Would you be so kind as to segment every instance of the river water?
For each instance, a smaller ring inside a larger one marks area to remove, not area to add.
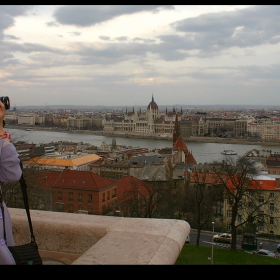
[[[28,143],[43,144],[61,141],[67,141],[88,143],[95,146],[100,147],[102,143],[111,144],[113,138],[115,139],[117,145],[121,145],[135,147],[142,147],[151,150],[163,148],[167,147],[172,148],[172,141],[168,140],[142,139],[117,137],[110,137],[98,135],[60,132],[44,131],[34,130],[28,131],[17,129],[13,129],[7,128],[6,130],[11,134],[13,142],[24,141]],[[253,149],[262,150],[269,150],[280,153],[280,145],[253,145],[235,144],[207,143],[189,142],[185,141],[187,147],[198,163],[212,162],[214,160],[220,161],[227,156],[221,154],[221,151],[227,149],[231,149],[237,152],[237,155],[231,155],[230,157],[234,159],[245,154],[247,152]]]

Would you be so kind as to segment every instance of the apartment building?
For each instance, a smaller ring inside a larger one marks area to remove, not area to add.
[[[266,161],[267,170],[268,174],[276,175],[280,175],[280,154],[276,153],[272,153],[274,154],[270,154],[267,158]]]
[[[240,204],[237,223],[242,223],[251,214],[257,218],[254,223],[256,227],[256,232],[264,234],[279,235],[280,233],[280,221],[279,217],[280,205],[280,177],[274,177],[264,174],[260,174],[250,181],[248,184],[252,186],[252,196],[250,196],[250,200],[248,200],[248,196],[244,195],[243,199]],[[212,173],[207,170],[207,166],[201,166],[203,167],[194,166],[193,170],[185,172],[185,177],[189,186],[195,186],[200,184],[205,186],[205,188],[212,186],[213,187],[219,187],[219,182],[220,180],[215,173]],[[223,215],[219,225],[224,231],[231,231],[231,226],[230,224],[232,215],[231,198],[224,193],[224,196],[219,199],[217,198],[216,205],[213,205],[217,213]],[[258,207],[260,208],[256,212],[252,214],[252,211]],[[232,189],[233,193],[235,191],[233,187]],[[230,185],[230,181],[228,181],[229,187]]]
[[[255,220],[256,232],[261,234],[280,235],[280,221],[279,217],[280,203],[280,178],[273,178],[269,176],[263,175],[258,175],[257,177],[251,180],[251,185],[255,187],[252,188],[252,194],[249,200],[247,196],[244,196],[243,200],[241,201],[237,219],[237,224],[242,222],[247,219],[249,215],[255,216],[257,219]],[[225,196],[224,202],[223,213],[223,220],[225,224],[228,231],[232,230],[231,229],[230,223],[232,212],[231,205],[229,197]],[[256,208],[257,206],[258,208],[257,212],[253,212]]]
[[[108,210],[112,208],[113,201],[117,199],[117,184],[113,181],[102,177],[89,171],[85,171],[71,170],[67,168],[61,171],[46,171],[37,176],[36,178],[39,188],[44,189],[48,186],[52,200],[52,211],[74,213],[85,213],[97,215],[101,215]]]

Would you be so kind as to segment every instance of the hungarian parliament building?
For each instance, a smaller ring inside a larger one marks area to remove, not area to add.
[[[133,112],[125,112],[123,116],[107,116],[103,121],[103,130],[106,132],[120,132],[130,134],[157,135],[164,136],[164,135],[169,137],[172,136],[177,114],[178,121],[180,121],[182,116],[182,112],[176,112],[174,108],[172,112],[167,112],[167,108],[165,114],[160,112],[157,104],[152,95],[152,100],[147,107],[146,111],[142,113],[141,108],[138,112],[137,108],[133,108]]]

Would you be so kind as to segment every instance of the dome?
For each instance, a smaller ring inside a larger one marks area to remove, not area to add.
[[[158,105],[157,105],[155,101],[154,103],[154,98],[152,96],[152,100],[149,104],[147,108],[148,111],[151,107],[152,110],[158,110]]]

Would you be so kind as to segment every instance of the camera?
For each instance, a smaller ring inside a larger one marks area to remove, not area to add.
[[[9,110],[10,108],[10,101],[8,96],[2,96],[1,98],[0,96],[0,100],[4,105],[6,110]]]

